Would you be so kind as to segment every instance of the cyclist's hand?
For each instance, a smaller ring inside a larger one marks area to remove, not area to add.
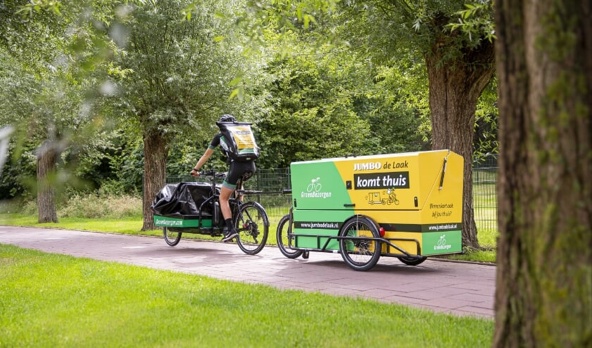
[[[192,169],[190,173],[191,175],[195,177],[199,177],[200,175],[200,173],[194,169]]]

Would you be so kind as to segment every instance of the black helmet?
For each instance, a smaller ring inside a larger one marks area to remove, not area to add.
[[[218,121],[219,123],[223,123],[236,122],[236,120],[234,116],[229,114],[223,114]]]

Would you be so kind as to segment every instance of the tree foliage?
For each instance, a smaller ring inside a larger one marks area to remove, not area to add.
[[[243,66],[239,48],[234,46],[232,42],[225,42],[222,34],[231,31],[231,22],[223,19],[235,10],[230,3],[204,0],[197,2],[174,0],[175,1],[149,2],[136,6],[130,18],[126,23],[129,33],[126,47],[117,60],[118,64],[112,73],[120,88],[119,94],[116,99],[117,111],[129,122],[137,127],[138,133],[143,138],[144,166],[144,229],[151,229],[152,219],[150,204],[165,182],[167,157],[171,142],[177,137],[186,136],[197,140],[211,137],[213,120],[223,113],[232,113],[237,109],[228,102],[228,97],[231,93],[231,82],[238,76],[243,75]],[[183,15],[191,5],[194,13],[189,20]]]
[[[325,7],[287,1],[273,6],[257,7],[268,24],[261,33],[271,47],[271,60],[266,69],[269,78],[264,89],[268,96],[268,113],[260,123],[264,155],[259,161],[266,166],[286,166],[292,161],[341,156],[355,154],[371,154],[417,150],[423,147],[426,133],[417,132],[426,119],[427,95],[415,89],[419,85],[409,73],[399,73],[396,67],[411,66],[414,71],[421,70],[420,66],[405,59],[388,66],[374,64],[365,52],[353,50],[345,38],[344,23],[338,20],[341,12],[334,6]],[[298,21],[299,14],[291,21],[285,11],[308,8],[314,14],[314,20],[308,26]]]
[[[3,33],[1,42],[2,58],[2,67],[12,69],[1,77],[11,81],[3,87],[7,94],[14,97],[8,99],[0,119],[10,120],[17,128],[17,143],[25,146],[15,148],[15,153],[22,153],[23,149],[35,149],[33,158],[37,163],[37,181],[38,199],[48,204],[38,211],[40,221],[57,221],[53,195],[56,189],[74,181],[70,171],[64,171],[58,163],[71,163],[75,161],[73,155],[85,147],[87,136],[99,116],[95,96],[100,95],[101,68],[113,49],[103,27],[89,21],[86,17],[95,18],[86,3],[78,3],[63,9],[60,2],[45,1],[35,2],[16,1],[2,7],[0,13],[3,19],[0,29]],[[102,11],[108,11],[110,5],[103,3]]]
[[[351,24],[353,46],[365,48],[377,61],[387,61],[407,51],[415,53],[416,59],[423,59],[427,73],[431,124],[431,141],[433,149],[451,149],[465,158],[464,178],[463,223],[463,244],[468,247],[478,248],[477,233],[474,220],[472,200],[472,170],[473,138],[476,110],[479,97],[492,78],[494,71],[494,60],[491,24],[491,2],[477,2],[467,7],[464,1],[420,1],[392,0],[358,1],[353,0],[344,2],[344,9],[348,11],[340,20]],[[361,20],[351,20],[355,16]],[[363,35],[355,35],[356,31]]]
[[[366,144],[370,136],[368,123],[358,117],[353,106],[355,92],[348,85],[346,80],[348,73],[336,69],[349,70],[354,66],[337,66],[337,62],[323,59],[322,55],[302,54],[278,59],[269,65],[268,72],[275,77],[269,87],[270,101],[273,106],[272,113],[266,118],[257,123],[261,131],[260,142],[265,155],[260,162],[275,167],[287,167],[292,161],[307,160],[329,156],[342,156],[350,154],[360,154],[368,151]]]

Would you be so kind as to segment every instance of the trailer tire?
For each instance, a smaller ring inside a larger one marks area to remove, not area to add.
[[[303,250],[294,249],[291,247],[290,234],[292,233],[292,229],[290,225],[290,215],[288,214],[283,216],[280,220],[278,224],[276,235],[277,243],[278,247],[283,255],[290,259],[294,259],[298,257],[303,254]]]
[[[397,257],[401,262],[407,265],[414,266],[416,266],[424,262],[427,258],[428,257],[423,257],[419,256],[415,257],[411,256],[400,256],[402,257]]]
[[[346,237],[339,239],[339,244],[340,252],[345,262],[353,269],[357,271],[367,271],[376,265],[381,255],[381,242],[378,240],[380,237],[378,226],[370,218],[363,216],[354,216],[344,223],[339,233],[339,237]],[[372,239],[363,239],[363,237],[369,237]]]

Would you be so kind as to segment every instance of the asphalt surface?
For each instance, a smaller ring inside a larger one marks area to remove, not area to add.
[[[235,243],[206,242],[184,239],[175,247],[168,246],[162,238],[50,229],[0,226],[0,244],[10,244],[24,248],[88,258],[180,272],[245,283],[264,284],[281,289],[291,289],[323,293],[336,296],[349,296],[405,305],[456,315],[494,318],[495,266],[482,264],[447,262],[429,258],[419,266],[407,266],[394,257],[381,257],[377,265],[369,271],[361,272],[349,268],[338,253],[311,252],[309,259],[287,259],[275,246],[267,246],[258,254],[253,256],[244,254]]]

